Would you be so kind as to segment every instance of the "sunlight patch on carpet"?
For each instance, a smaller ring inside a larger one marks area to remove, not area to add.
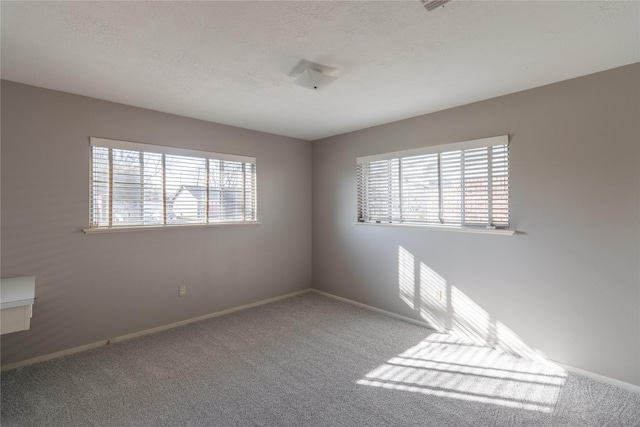
[[[445,334],[434,334],[371,371],[363,378],[357,381],[357,384],[393,390],[412,392],[435,396],[549,413],[553,411],[567,376],[566,371],[550,363],[527,360],[470,342],[466,342]]]

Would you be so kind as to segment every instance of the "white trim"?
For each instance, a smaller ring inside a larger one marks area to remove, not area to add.
[[[1,367],[1,371],[6,371],[70,355],[103,346],[155,333],[201,321],[221,316],[246,309],[263,305],[304,294],[310,292],[310,288],[309,288],[248,304],[180,321],[169,324],[132,333],[64,350],[8,364]]]
[[[105,226],[101,227],[85,228],[81,230],[86,234],[94,234],[115,233],[126,232],[149,231],[181,229],[189,229],[206,228],[231,226],[252,225],[260,225],[261,223],[257,221],[245,221],[243,222],[220,222],[204,224],[197,223],[189,224],[176,224],[164,225],[142,226],[125,226],[109,227]]]
[[[516,230],[506,229],[478,228],[468,227],[442,226],[427,224],[405,223],[384,223],[362,222],[355,222],[352,224],[360,226],[363,225],[367,226],[398,227],[411,227],[422,228],[428,230],[432,230],[454,232],[485,234],[508,235],[513,235],[518,233]]]
[[[640,386],[635,385],[589,371],[584,370],[568,365],[562,363],[554,360],[550,360],[554,363],[566,370],[585,377],[627,390],[628,391],[640,394]]]
[[[139,151],[146,152],[151,152],[192,157],[194,156],[247,163],[256,163],[256,157],[245,156],[221,153],[172,147],[125,141],[108,139],[95,137],[90,137],[90,146]]]
[[[361,303],[345,298],[334,295],[326,292],[311,288],[311,292],[317,293],[326,297],[334,299],[343,302],[378,313],[390,317],[420,326],[421,326],[439,333],[445,333],[437,330],[438,329],[429,323],[404,316]]]
[[[89,350],[109,344],[109,340],[103,340],[96,342],[60,351],[44,355],[39,356],[21,361],[8,364],[1,367],[1,371],[3,372],[51,360],[63,357],[69,355]]]
[[[414,156],[460,150],[467,149],[487,147],[498,145],[509,145],[509,135],[502,135],[492,137],[446,144],[399,151],[359,157],[356,160],[358,164],[382,160],[386,160]]]

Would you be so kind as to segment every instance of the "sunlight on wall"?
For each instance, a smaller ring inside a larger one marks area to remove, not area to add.
[[[435,396],[542,412],[552,412],[567,375],[564,370],[551,364],[527,360],[497,351],[484,346],[468,343],[446,334],[434,334],[368,373],[365,377],[357,381],[357,384],[395,390],[420,393]]]
[[[414,266],[415,264],[413,255],[402,247],[399,247],[398,272],[398,276],[400,294],[400,298],[413,309],[415,302],[415,277]]]
[[[423,262],[419,262],[417,278],[415,273],[416,265],[415,256],[404,247],[399,246],[398,253],[398,275],[399,297],[403,301],[434,329],[440,332],[447,332],[453,336],[466,340],[479,345],[497,348],[509,353],[531,360],[545,361],[546,359],[528,346],[512,331],[502,323],[492,318],[491,315],[456,287],[451,285],[439,274]]]
[[[509,353],[515,354],[531,360],[547,361],[548,360],[528,346],[521,340],[519,336],[500,322],[496,320],[495,325],[496,345],[503,350]]]
[[[471,340],[472,342],[484,345],[491,345],[493,340],[492,338],[490,318],[489,314],[458,289],[452,286],[450,291],[452,315],[451,333],[457,336]]]
[[[419,271],[420,277],[420,288],[419,292],[420,296],[419,305],[418,303],[420,316],[434,327],[438,332],[444,332],[447,328],[448,319],[447,312],[447,297],[448,293],[446,281],[438,274],[423,263],[420,263]]]

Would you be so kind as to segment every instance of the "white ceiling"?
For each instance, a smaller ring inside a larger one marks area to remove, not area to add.
[[[313,140],[473,102],[640,61],[640,1],[579,1],[455,1],[428,13],[418,0],[401,1],[373,1],[89,2],[1,2],[1,74],[4,79],[255,130]],[[318,92],[295,85],[288,75],[301,59],[336,67],[337,80]]]

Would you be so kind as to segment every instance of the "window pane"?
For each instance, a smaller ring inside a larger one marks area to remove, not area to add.
[[[143,186],[141,153],[137,151],[114,149],[112,151],[112,223],[114,226],[121,225],[138,225],[142,223],[143,219]]]
[[[462,150],[441,153],[442,201],[442,220],[443,224],[456,225],[460,225],[462,221]]]
[[[366,222],[370,220],[369,212],[368,189],[368,164],[362,163],[357,164],[357,197],[358,201],[357,206],[357,222]]]
[[[256,197],[255,199],[256,189],[255,184],[256,180],[255,165],[248,163],[244,163],[245,195],[245,202],[244,210],[245,220],[251,221],[256,219]]]
[[[464,223],[468,225],[489,225],[488,199],[489,195],[488,186],[489,179],[488,174],[488,148],[479,148],[475,149],[464,150]]]
[[[224,220],[229,221],[242,221],[244,218],[244,196],[243,192],[244,184],[242,162],[221,161],[221,171],[222,185],[221,189],[222,193],[223,209]]]
[[[402,187],[401,191],[402,197],[402,220],[408,222],[419,222],[436,224],[440,222],[439,215],[439,192],[438,169],[438,154],[430,154],[421,156],[408,157],[401,160]]]
[[[396,221],[400,221],[400,200],[399,195],[400,191],[399,178],[399,159],[393,159],[391,160],[386,160],[370,162],[367,166],[367,186],[366,188],[368,204],[367,214],[370,221],[387,222]]]
[[[91,198],[92,202],[91,207],[91,222],[92,226],[109,226],[109,212],[110,208],[109,193],[109,149],[102,147],[92,147],[92,177]]]
[[[509,171],[508,156],[508,145],[493,146],[492,159],[492,213],[493,225],[497,227],[509,227],[509,186],[508,175]]]
[[[189,157],[172,155],[165,155],[166,197],[167,224],[176,224],[201,223],[206,222],[206,160],[202,158]]]
[[[210,168],[209,193],[209,220],[213,222],[241,221],[245,221],[245,197],[244,190],[247,180],[244,175],[243,163],[239,162],[209,159]],[[249,173],[249,185],[251,185],[251,173]],[[254,196],[250,195],[250,199]]]
[[[163,215],[162,169],[162,154],[156,153],[144,153],[143,158],[143,178],[144,182],[143,193],[143,225],[154,225],[163,224],[164,220]]]

